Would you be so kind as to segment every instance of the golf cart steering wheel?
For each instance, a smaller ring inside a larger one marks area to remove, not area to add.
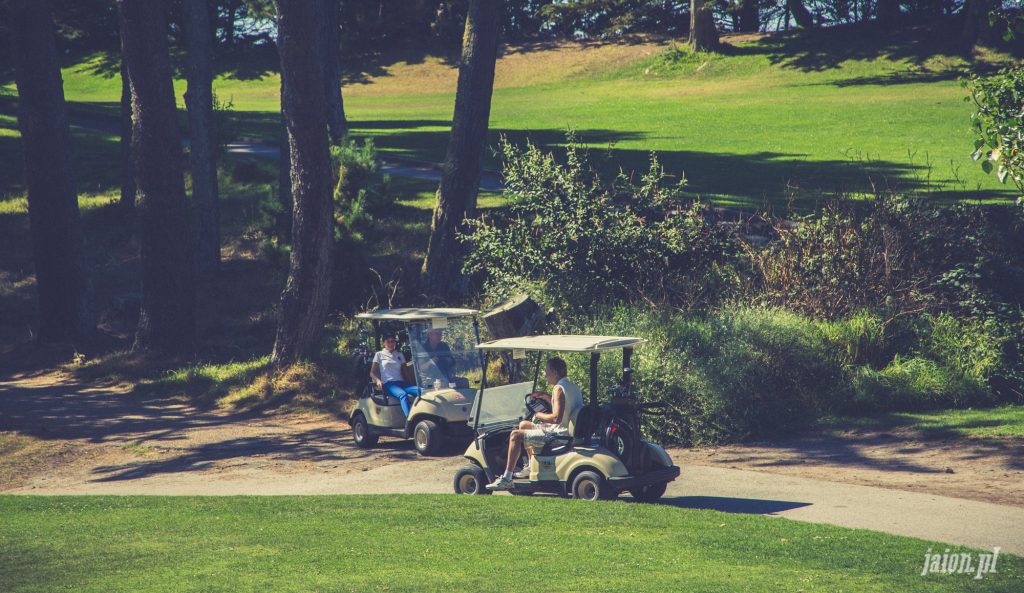
[[[529,412],[528,418],[532,418],[536,413],[550,413],[552,410],[550,403],[544,399],[537,397],[536,398],[534,393],[525,395],[525,399],[526,405]]]

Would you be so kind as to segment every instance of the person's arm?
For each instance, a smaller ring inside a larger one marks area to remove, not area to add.
[[[565,396],[564,391],[561,387],[556,385],[553,390],[550,400],[552,407],[552,413],[535,413],[532,420],[552,424],[556,424],[561,423],[564,406]]]
[[[378,361],[374,360],[371,366],[370,372],[370,376],[374,381],[378,388],[382,389],[382,381],[380,375],[380,371]]]

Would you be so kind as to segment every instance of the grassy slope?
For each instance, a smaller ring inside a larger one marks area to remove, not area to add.
[[[940,410],[916,413],[896,413],[873,417],[845,417],[829,419],[823,422],[823,427],[844,430],[852,428],[886,430],[897,428],[906,428],[920,433],[928,438],[950,438],[1003,439],[1009,437],[1024,438],[1024,406],[1009,405],[988,409],[962,409]]]
[[[886,34],[856,28],[764,37],[734,37],[727,55],[681,56],[667,64],[660,56],[669,45],[651,42],[586,46],[559,44],[513,48],[499,61],[492,113],[492,142],[501,134],[554,146],[570,126],[595,147],[614,146],[614,158],[631,168],[641,166],[649,151],[657,151],[671,173],[687,172],[693,191],[721,200],[759,204],[783,199],[794,188],[863,191],[872,183],[904,190],[926,190],[938,197],[1005,199],[1011,195],[970,161],[969,109],[957,77],[971,69],[988,70],[1006,57],[979,51],[965,58],[944,45],[943,24],[936,30]],[[377,69],[362,81],[345,86],[346,108],[357,134],[373,136],[388,152],[433,160],[442,158],[452,109],[456,69],[441,59],[430,57],[410,63],[400,61]],[[247,134],[276,140],[279,77],[270,71],[240,77],[225,74],[216,85],[221,99],[231,99]],[[65,90],[69,100],[114,109],[121,87],[116,76],[97,75],[98,59],[64,70]],[[185,88],[177,83],[179,100]]]
[[[976,582],[966,575],[919,576],[925,552],[947,546],[870,532],[751,516],[628,503],[584,504],[559,499],[477,498],[443,496],[378,496],[370,497],[172,497],[0,497],[0,577],[6,591],[35,593],[72,588],[77,591],[465,591],[830,591],[1013,591],[1024,574],[1022,559],[1001,555],[996,573]]]

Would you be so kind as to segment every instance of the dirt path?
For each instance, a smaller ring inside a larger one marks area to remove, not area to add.
[[[241,415],[196,407],[179,399],[148,397],[122,385],[84,385],[54,373],[0,379],[0,492],[31,494],[352,494],[450,492],[450,478],[463,461],[458,454],[434,459],[419,458],[408,442],[386,441],[370,452],[353,447],[346,424],[338,419],[309,415]],[[671,451],[684,475],[671,485],[665,502],[684,507],[768,515],[870,529],[984,548],[999,546],[1007,552],[1024,553],[1024,501],[1020,443],[988,444],[968,441],[914,442],[905,435],[861,434],[810,437],[785,443]]]

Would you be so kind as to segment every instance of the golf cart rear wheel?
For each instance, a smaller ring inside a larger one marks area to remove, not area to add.
[[[646,485],[642,487],[630,490],[630,494],[637,500],[641,502],[654,502],[661,498],[666,493],[667,483],[665,482]]]
[[[486,489],[487,477],[483,469],[475,465],[468,465],[459,469],[456,474],[453,483],[455,494],[484,495],[488,495],[492,493],[491,491]]]
[[[367,422],[364,416],[360,412],[353,417],[351,425],[354,441],[357,447],[364,449],[374,447],[378,441],[378,436],[371,433]]]
[[[433,455],[441,448],[443,437],[439,428],[435,422],[431,420],[421,420],[416,425],[413,432],[413,438],[415,447],[419,453],[425,456]]]
[[[605,500],[612,500],[617,497],[617,493],[611,485],[599,474],[593,471],[583,471],[576,475],[572,482],[570,493],[571,498],[590,501]]]

